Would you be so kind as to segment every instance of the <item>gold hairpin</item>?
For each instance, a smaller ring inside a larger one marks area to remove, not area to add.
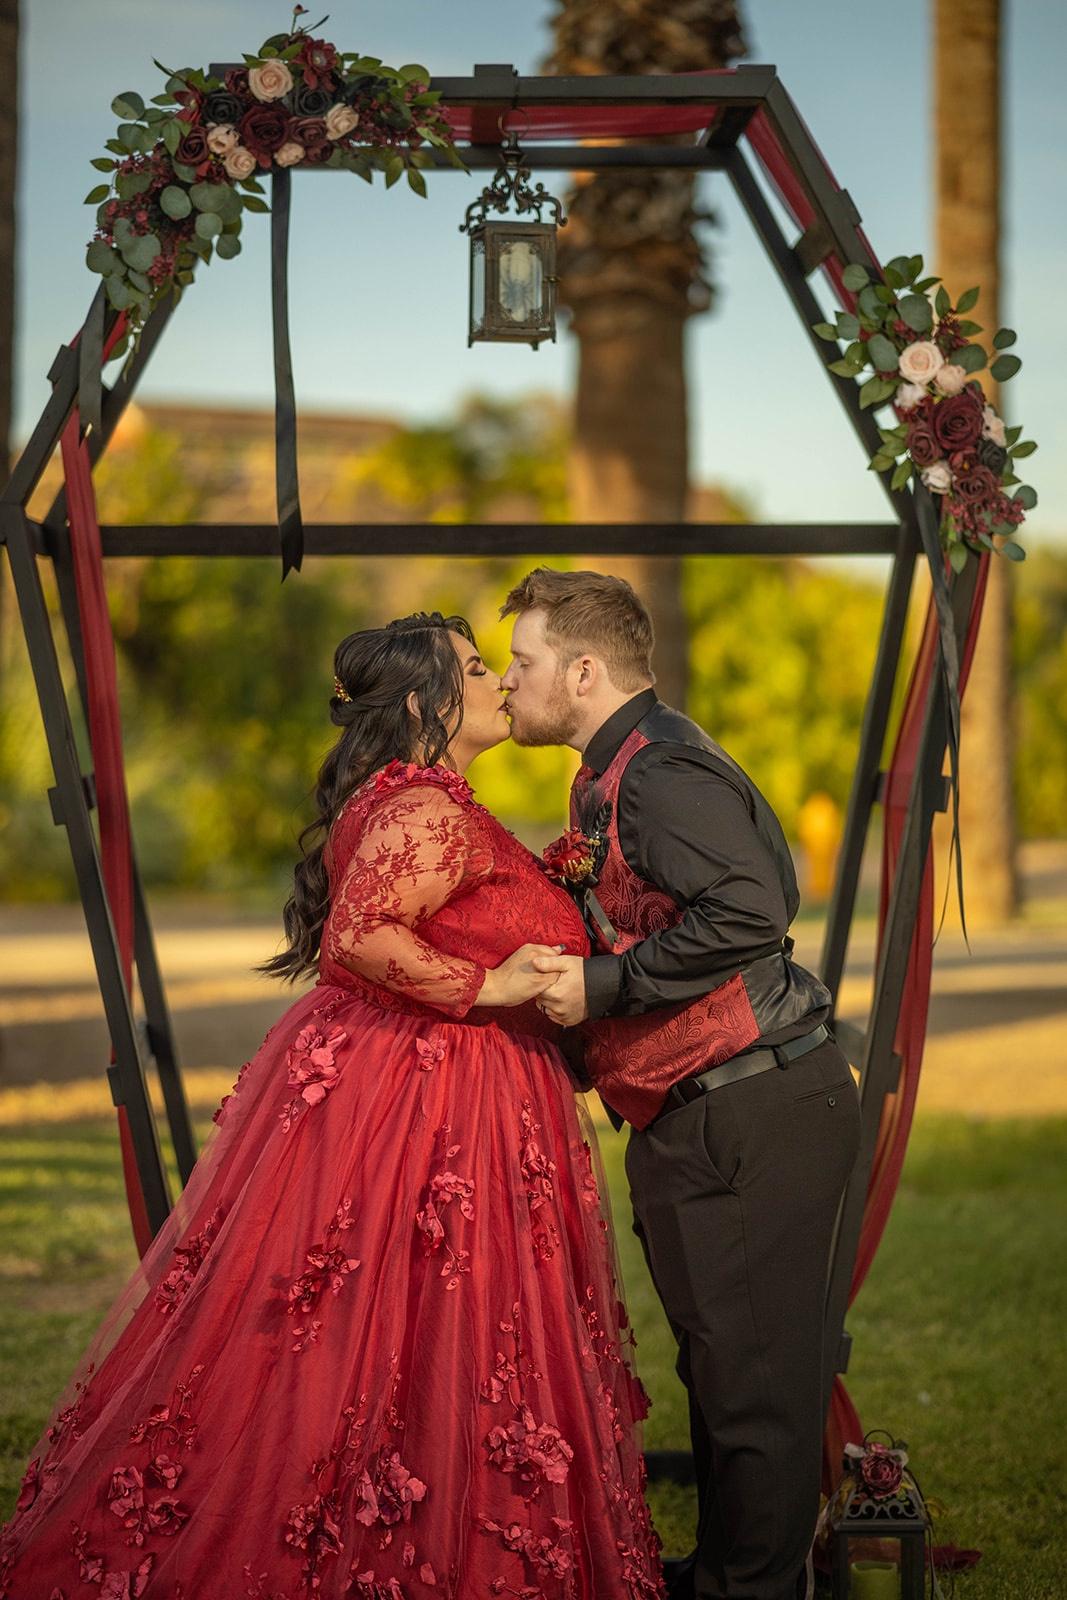
[[[333,683],[334,693],[335,697],[346,703],[352,703],[352,697],[348,692],[338,676],[335,675]]]

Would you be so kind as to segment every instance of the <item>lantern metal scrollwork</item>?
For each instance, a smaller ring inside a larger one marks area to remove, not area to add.
[[[566,224],[562,203],[539,183],[531,187],[529,168],[515,132],[508,132],[501,147],[500,164],[492,182],[468,208],[460,230],[470,238],[470,301],[468,346],[476,342],[526,342],[536,349],[544,339],[556,340],[556,229]],[[489,212],[507,213],[512,205],[517,215],[502,221],[489,221]],[[542,220],[543,209],[549,210],[551,221]],[[529,214],[537,220],[522,220]]]

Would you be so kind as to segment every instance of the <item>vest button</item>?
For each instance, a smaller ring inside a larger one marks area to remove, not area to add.
[[[834,1107],[836,1104],[836,1097],[831,1095],[828,1098],[827,1102],[830,1107]]]

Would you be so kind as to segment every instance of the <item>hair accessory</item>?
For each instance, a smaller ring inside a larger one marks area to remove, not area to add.
[[[339,677],[335,675],[333,682],[334,697],[345,703],[352,703],[352,697],[347,691]]]

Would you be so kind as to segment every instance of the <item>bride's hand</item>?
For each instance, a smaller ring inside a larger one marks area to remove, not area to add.
[[[533,965],[534,959],[558,956],[564,947],[527,944],[519,948],[496,968],[487,970],[483,987],[474,1002],[475,1006],[509,1007],[521,1004],[542,993],[556,981],[556,973],[547,974],[537,971]]]

